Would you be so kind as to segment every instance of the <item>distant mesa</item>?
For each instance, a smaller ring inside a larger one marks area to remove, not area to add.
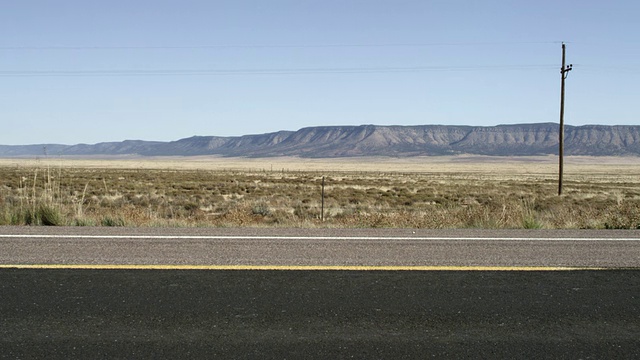
[[[50,156],[72,155],[77,156],[112,155],[173,156],[217,155],[228,157],[262,157],[293,156],[311,158],[381,156],[399,157],[468,154],[499,156],[526,156],[558,154],[559,125],[552,123],[531,124],[500,125],[491,127],[430,125],[412,126],[382,126],[372,125],[350,126],[327,126],[303,128],[297,131],[283,131],[258,135],[247,135],[234,137],[196,136],[169,142],[131,141],[69,145],[48,144],[8,146],[0,144],[0,157],[42,156],[44,146]],[[585,125],[585,126],[565,126],[565,155],[610,156],[640,156],[640,126],[619,126]]]

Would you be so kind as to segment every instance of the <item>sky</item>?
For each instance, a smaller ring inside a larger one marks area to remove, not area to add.
[[[421,125],[432,124],[490,126],[501,124],[559,122],[561,43],[566,43],[567,62],[574,65],[566,80],[565,124],[640,125],[639,89],[640,77],[640,2],[636,0],[531,1],[525,0],[124,0],[95,1],[75,0],[0,0],[0,126],[0,145],[96,143],[131,139],[169,141],[197,135],[235,136],[331,125]]]

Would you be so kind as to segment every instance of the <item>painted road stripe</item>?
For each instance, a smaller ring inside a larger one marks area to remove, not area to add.
[[[14,235],[8,234],[0,234],[0,238],[10,238],[15,239],[19,238],[32,239],[128,239],[166,240],[168,239],[183,240],[361,240],[365,241],[390,240],[400,240],[404,241],[408,240],[429,241],[640,241],[640,238],[584,238],[566,237],[558,238],[536,237],[417,237],[399,237],[363,236],[365,237],[333,236],[218,236],[214,235],[210,236],[170,235],[79,235],[19,234]]]
[[[289,271],[405,271],[573,271],[596,270],[608,270],[608,268],[588,267],[554,267],[532,266],[344,266],[338,265],[332,266],[306,265],[298,266],[276,265],[137,265],[115,264],[71,264],[67,265],[63,264],[0,264],[0,269],[77,269],[100,270],[266,270]]]

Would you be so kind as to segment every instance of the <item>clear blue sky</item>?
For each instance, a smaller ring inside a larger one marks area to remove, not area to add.
[[[449,124],[486,126],[511,123],[558,122],[559,112],[561,41],[567,42],[568,62],[575,65],[567,81],[566,124],[640,124],[640,21],[640,2],[636,0],[535,1],[387,0],[111,0],[107,1],[65,0],[25,0],[0,2],[0,144],[87,143],[133,139],[170,141],[194,135],[228,136],[297,129],[308,126],[376,124],[383,125]]]

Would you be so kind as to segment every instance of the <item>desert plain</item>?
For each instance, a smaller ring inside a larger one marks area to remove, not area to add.
[[[134,156],[82,158],[66,157],[0,158],[0,224],[7,225],[221,227],[251,226],[292,227],[391,227],[414,228],[478,228],[627,229],[640,227],[640,157],[565,157],[562,195],[558,196],[558,156],[502,157],[460,155],[454,156],[392,158],[374,157],[318,159],[287,157],[253,158],[232,158],[205,156],[181,157],[138,157]]]

